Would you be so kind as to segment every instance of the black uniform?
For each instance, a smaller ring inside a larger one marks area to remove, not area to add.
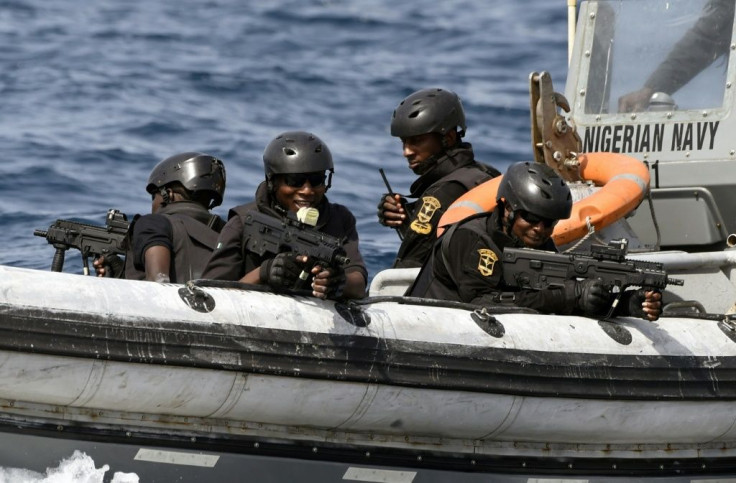
[[[562,314],[571,313],[575,306],[574,301],[566,300],[563,289],[557,288],[542,290],[527,290],[506,286],[502,276],[502,252],[505,247],[524,247],[523,243],[518,239],[514,239],[504,233],[501,226],[497,210],[462,222],[450,228],[436,244],[428,262],[422,269],[414,284],[406,294],[411,296],[458,301],[483,305],[498,304],[502,299],[515,305],[530,308],[544,312]],[[550,239],[539,249],[551,251],[556,251],[554,244]]]
[[[452,226],[435,245],[431,257],[407,292],[409,296],[458,301],[480,305],[511,304],[515,306],[530,308],[543,313],[564,314],[583,313],[579,300],[580,294],[572,280],[569,287],[557,287],[540,290],[522,289],[506,285],[503,278],[502,253],[505,247],[524,247],[523,242],[506,234],[500,223],[500,209],[473,217]],[[628,290],[623,293],[614,315],[625,315],[644,316],[641,305],[645,297],[645,290]],[[549,251],[558,251],[550,239],[538,249]],[[613,297],[609,294],[611,304]]]
[[[644,84],[655,91],[660,91],[672,94],[688,82],[716,59],[729,51],[734,17],[734,0],[711,0],[705,5],[703,13],[693,26],[677,43],[671,50],[668,56]]]
[[[421,267],[429,256],[436,237],[437,224],[448,207],[459,197],[476,186],[501,174],[498,170],[475,161],[472,146],[468,143],[462,143],[456,147],[448,150],[429,171],[420,177],[411,185],[409,196],[418,200],[404,205],[411,218],[401,227],[403,240],[394,263],[394,268],[404,268]]]
[[[228,280],[239,280],[247,273],[257,268],[266,260],[274,257],[274,254],[266,254],[262,257],[250,251],[245,247],[243,238],[244,218],[249,211],[257,210],[280,219],[283,214],[275,210],[265,182],[257,188],[255,201],[230,209],[227,223],[223,229],[218,240],[216,249],[212,254],[203,274],[204,278]],[[320,231],[332,236],[345,239],[344,247],[350,262],[344,269],[346,274],[359,271],[367,281],[367,270],[359,250],[359,243],[355,217],[345,206],[329,202],[325,196],[317,208],[320,213],[316,228]]]
[[[145,253],[148,248],[155,246],[164,246],[172,252],[173,258],[169,275],[171,283],[181,283],[201,277],[205,265],[211,253],[215,248],[218,235],[225,223],[219,216],[212,214],[200,204],[188,201],[180,201],[163,206],[157,213],[138,217],[133,226],[132,246],[127,258],[130,262],[126,263],[126,278],[145,280]]]

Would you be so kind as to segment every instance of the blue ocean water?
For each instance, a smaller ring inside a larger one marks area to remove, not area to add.
[[[512,161],[531,159],[528,78],[531,71],[550,71],[557,90],[563,91],[566,72],[566,2],[543,0],[516,2],[457,0],[434,2],[375,0],[250,0],[72,1],[11,0],[0,3],[0,142],[4,158],[0,166],[0,264],[49,269],[53,252],[44,239],[33,236],[33,229],[46,228],[57,218],[74,218],[101,226],[109,207],[131,214],[150,212],[150,199],[144,189],[150,169],[160,160],[178,152],[194,150],[215,154],[226,162],[228,183],[224,204],[215,210],[224,216],[228,208],[250,200],[263,175],[261,157],[264,146],[280,131],[299,129],[312,130],[328,144],[335,158],[336,174],[328,198],[348,206],[358,218],[361,247],[372,275],[391,264],[399,243],[395,232],[376,223],[376,203],[385,190],[377,168],[384,168],[394,190],[405,193],[414,178],[401,155],[400,143],[388,133],[391,112],[401,99],[418,88],[437,86],[454,90],[463,98],[468,124],[467,140],[475,146],[477,158],[504,170]],[[65,271],[80,272],[81,265],[77,253],[68,254]]]

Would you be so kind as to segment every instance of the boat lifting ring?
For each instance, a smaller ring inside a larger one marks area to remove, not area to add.
[[[208,313],[214,310],[216,304],[214,298],[203,290],[190,282],[188,282],[185,286],[179,289],[178,293],[181,298],[189,307],[198,312],[204,313]]]
[[[496,338],[500,338],[504,336],[505,332],[505,328],[497,319],[487,312],[488,311],[484,308],[474,310],[471,314],[471,317],[476,324],[483,330],[490,335]]]

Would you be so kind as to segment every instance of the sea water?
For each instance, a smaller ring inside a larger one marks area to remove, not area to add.
[[[400,142],[389,134],[390,115],[399,101],[416,89],[434,86],[455,90],[462,98],[467,116],[467,140],[473,144],[478,159],[504,170],[511,162],[531,159],[528,77],[532,71],[550,71],[557,91],[563,91],[566,73],[566,2],[543,0],[519,2],[452,0],[441,2],[374,0],[252,0],[76,1],[10,0],[0,6],[0,143],[4,160],[0,164],[0,264],[48,270],[54,251],[43,238],[33,237],[33,229],[47,228],[56,218],[74,218],[101,226],[110,207],[131,214],[150,212],[150,199],[144,188],[151,169],[160,160],[178,152],[197,150],[223,158],[229,175],[224,203],[214,211],[226,217],[228,208],[251,200],[263,176],[262,151],[271,139],[284,130],[311,130],[326,142],[334,154],[336,174],[328,199],[348,206],[357,217],[361,245],[371,276],[390,265],[399,243],[395,232],[377,224],[376,205],[385,188],[378,169],[383,167],[395,191],[406,193],[414,177],[402,156]],[[79,253],[68,253],[65,271],[81,272]]]

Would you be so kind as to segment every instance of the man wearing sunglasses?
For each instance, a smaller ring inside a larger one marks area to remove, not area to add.
[[[312,294],[319,298],[362,298],[365,294],[367,271],[359,250],[359,243],[355,217],[345,206],[329,202],[325,195],[330,186],[334,167],[330,150],[316,135],[302,131],[284,132],[271,141],[264,151],[263,158],[266,179],[257,188],[255,201],[230,209],[228,222],[221,232],[216,248],[207,264],[203,278],[237,280],[246,283],[268,285],[277,290],[294,288],[302,271],[309,270]],[[315,227],[323,233],[345,240],[344,247],[350,262],[344,267],[311,266],[310,261],[302,254],[288,252],[261,256],[247,249],[243,238],[245,217],[254,209],[279,219],[294,214],[301,208],[315,208],[320,212]]]
[[[601,316],[607,313],[613,301],[611,292],[597,280],[569,280],[563,288],[556,287],[543,290],[528,290],[507,286],[503,281],[502,254],[504,247],[523,247],[557,252],[551,236],[558,221],[569,217],[572,209],[572,196],[564,180],[545,164],[522,162],[509,167],[499,186],[497,194],[497,206],[494,211],[473,216],[450,227],[436,243],[431,256],[406,294],[412,296],[467,302],[483,305],[494,305],[505,303],[531,308],[541,312],[561,314],[580,313],[591,316]],[[661,293],[654,291],[636,290],[625,292],[617,309],[616,315],[633,315],[655,321],[661,313]]]
[[[401,139],[404,155],[411,170],[420,177],[410,187],[409,198],[417,198],[412,203],[400,195],[391,193],[383,195],[378,205],[378,217],[381,224],[397,229],[402,240],[393,268],[421,267],[429,256],[436,237],[436,226],[443,213],[458,197],[479,184],[501,174],[496,169],[475,161],[472,146],[462,140],[466,130],[465,114],[460,99],[453,91],[435,88],[421,89],[405,98],[393,112],[391,124],[391,135]]]

